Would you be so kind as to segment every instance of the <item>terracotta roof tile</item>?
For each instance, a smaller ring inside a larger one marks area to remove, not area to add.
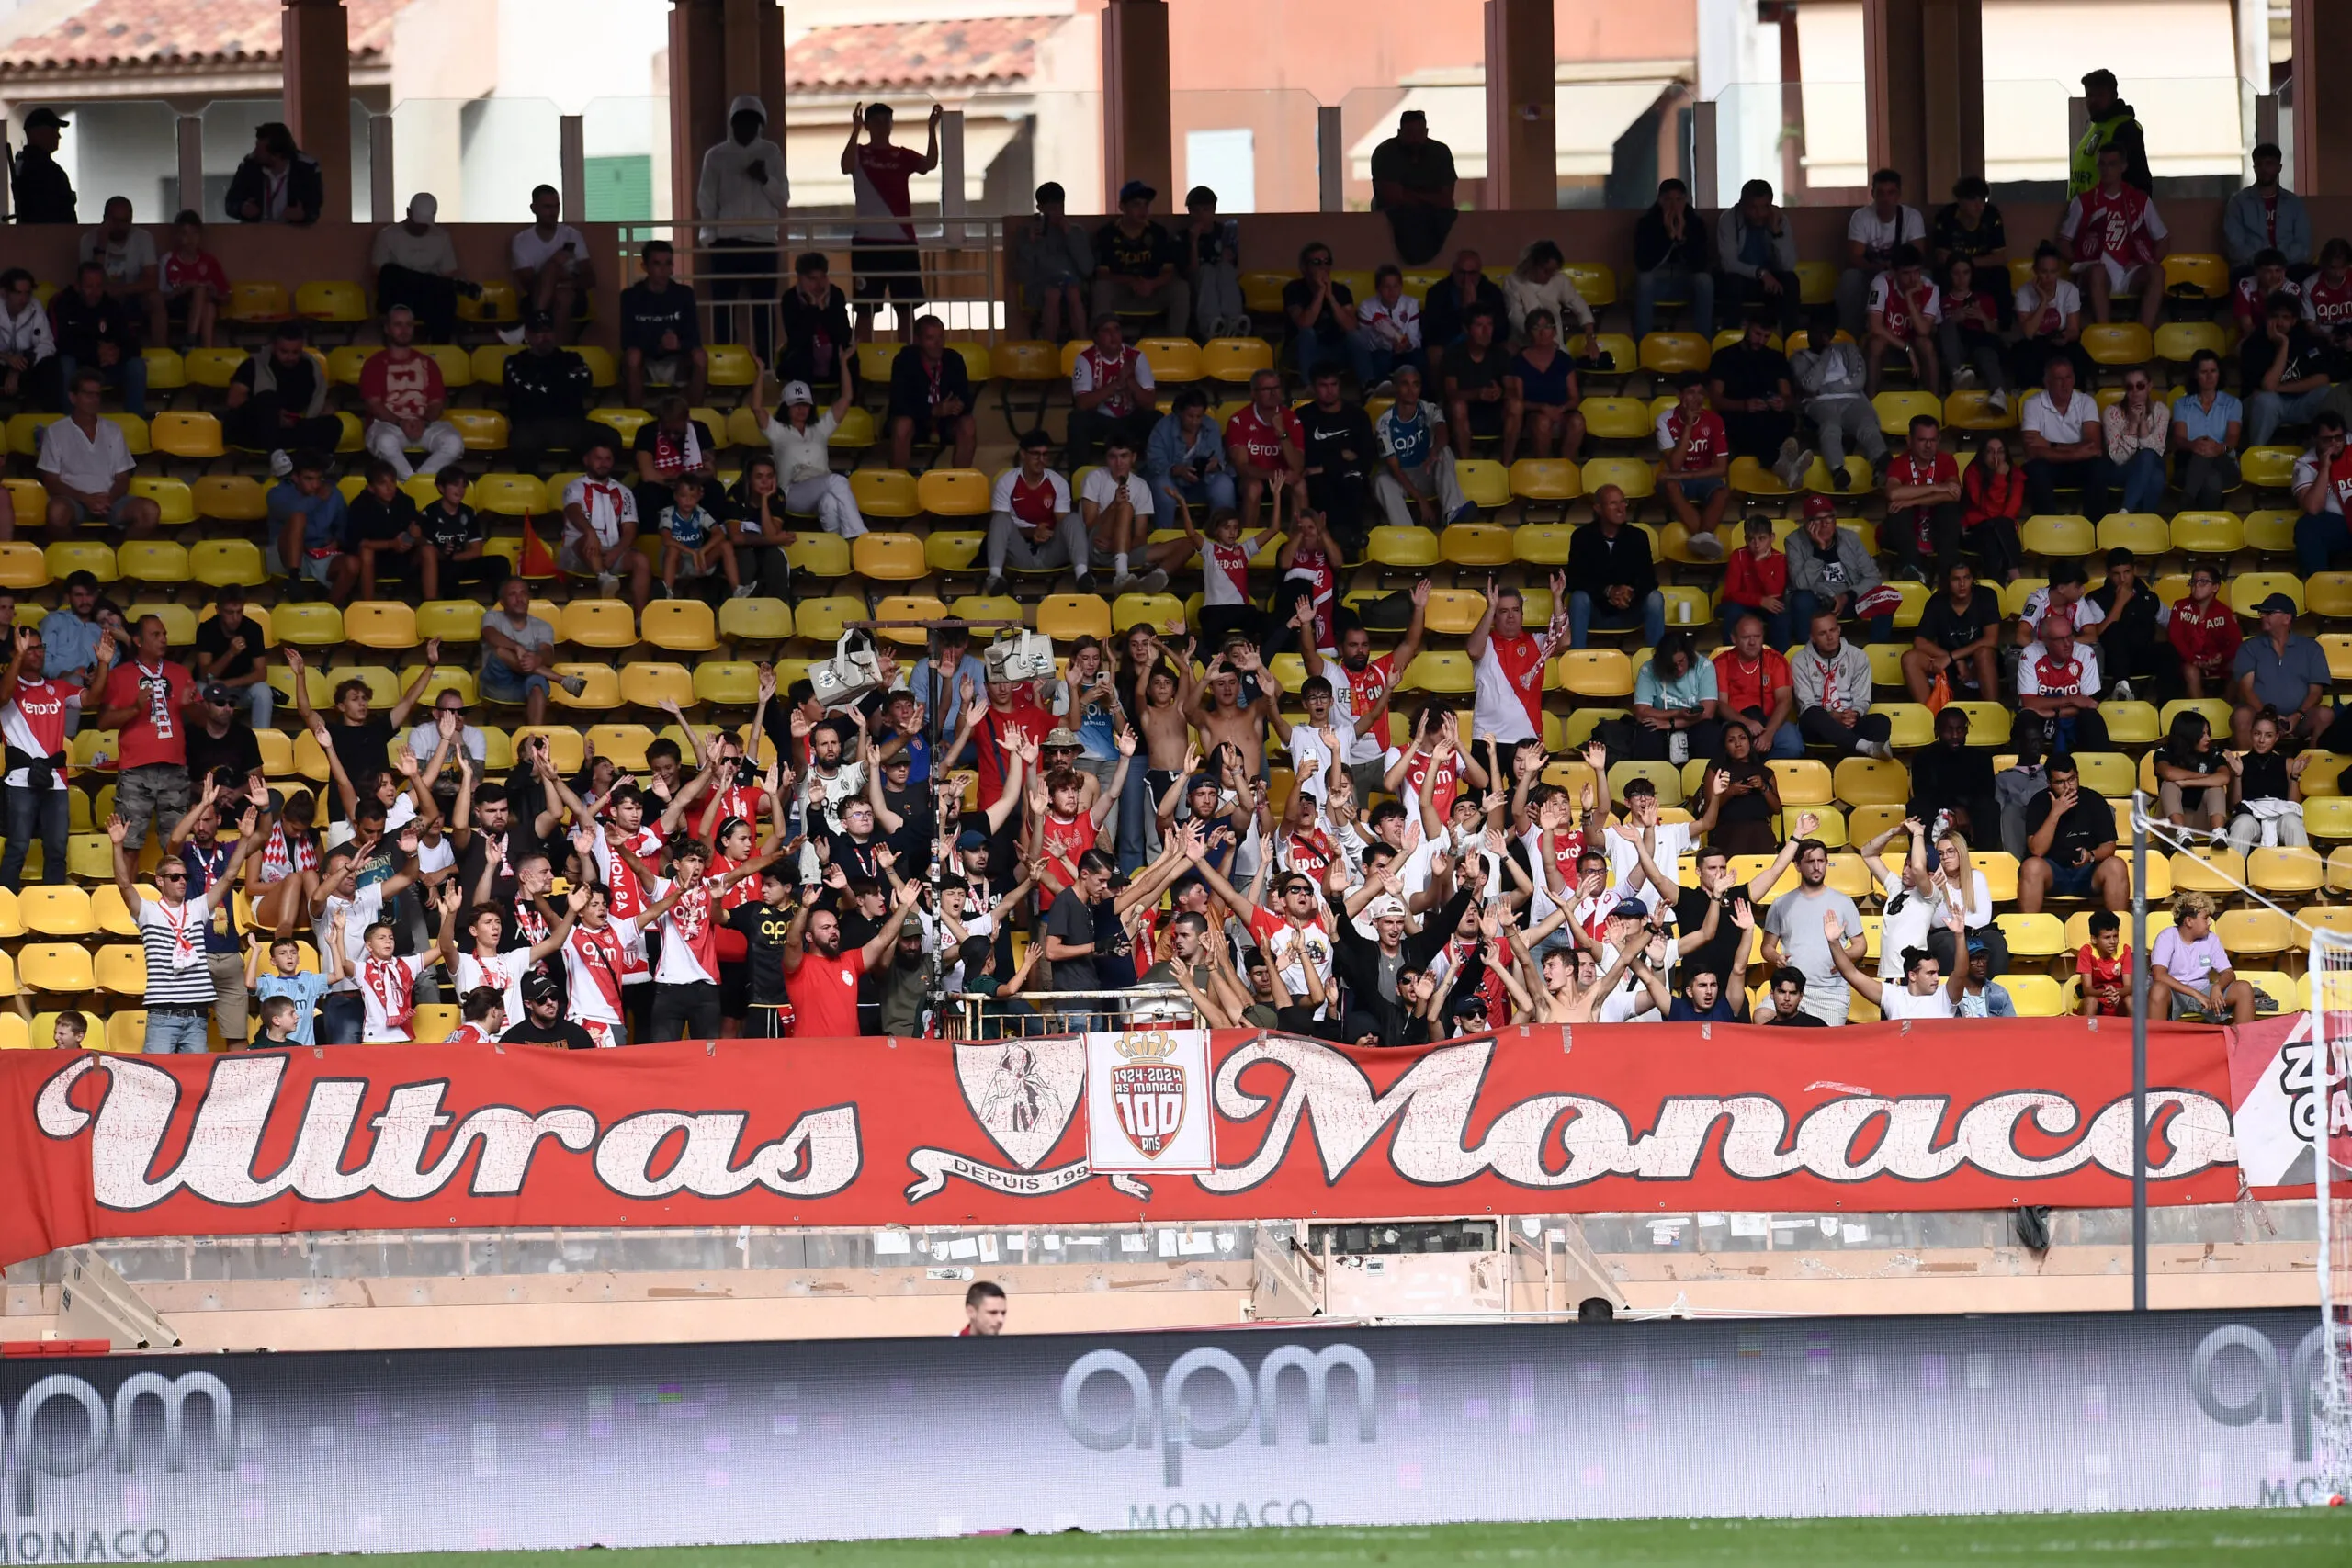
[[[1064,16],[1015,17],[816,28],[788,45],[786,66],[788,86],[802,90],[973,84],[1025,80],[1035,70],[1036,45],[1068,19]]]
[[[148,65],[173,62],[251,62],[278,60],[280,53],[282,0],[97,0],[43,32],[18,38],[0,46],[0,70],[17,71],[113,65]],[[348,0],[351,53],[356,57],[378,55],[389,45],[391,19],[408,0]]]

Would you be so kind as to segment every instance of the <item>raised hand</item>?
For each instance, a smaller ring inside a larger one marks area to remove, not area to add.
[[[1822,924],[1825,938],[1833,944],[1843,943],[1842,919],[1835,910],[1824,912]]]
[[[582,911],[589,901],[590,892],[585,884],[572,887],[567,895],[566,903],[568,912],[575,917]]]
[[[424,654],[425,662],[428,668],[437,667],[441,660],[441,640],[437,636],[427,639],[424,645]]]
[[[1114,743],[1120,756],[1132,759],[1137,750],[1139,738],[1132,727],[1123,726],[1115,738]]]
[[[396,743],[393,749],[392,761],[396,772],[412,780],[417,776],[419,764],[411,745],[405,739]]]
[[[119,815],[110,815],[107,824],[107,831],[109,839],[114,845],[120,846],[126,841],[128,833],[127,824]]]
[[[1432,590],[1432,583],[1430,579],[1425,577],[1416,581],[1409,592],[1410,600],[1417,609],[1425,609]]]
[[[1819,818],[1815,813],[1807,812],[1800,815],[1796,822],[1796,835],[1799,839],[1811,837],[1819,827]]]
[[[453,876],[444,884],[438,902],[446,917],[454,915],[461,906],[464,895],[458,878]]]
[[[922,897],[926,885],[920,881],[910,880],[901,884],[895,893],[895,903],[899,909],[910,909]]]
[[[1711,772],[1709,775],[1709,792],[1711,796],[1719,798],[1727,794],[1731,786],[1731,779],[1728,771],[1718,769]]]
[[[824,869],[823,879],[826,886],[837,891],[845,891],[847,887],[847,875],[844,868],[837,863],[828,863]]]
[[[1736,926],[1744,931],[1752,930],[1756,923],[1753,908],[1747,898],[1735,898],[1732,903],[1731,911],[1732,919]]]
[[[814,721],[801,709],[796,706],[791,713],[788,719],[790,732],[795,739],[805,739],[814,729]]]

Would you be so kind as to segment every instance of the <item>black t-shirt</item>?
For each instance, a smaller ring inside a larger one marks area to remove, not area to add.
[[[728,916],[727,924],[745,937],[748,997],[751,1005],[775,1007],[788,1005],[782,963],[785,942],[793,922],[794,910],[791,906],[773,907],[761,901],[740,906]]]
[[[622,290],[619,299],[621,343],[625,348],[635,348],[650,358],[689,350],[701,344],[694,290],[673,282],[657,294],[647,281],[641,280]],[[665,350],[660,345],[663,333],[675,333],[677,348]]]
[[[223,629],[218,615],[199,625],[192,649],[197,656],[209,655],[211,660],[200,681],[236,680],[251,673],[263,649],[263,637],[258,626],[249,621],[242,621],[233,634]],[[227,646],[233,637],[242,638],[243,647],[232,655]]]
[[[1335,306],[1354,304],[1351,290],[1345,285],[1335,281],[1331,284],[1327,299],[1319,314],[1310,327],[1318,335],[1330,335],[1338,332]],[[1286,317],[1306,306],[1316,296],[1316,286],[1304,277],[1293,279],[1284,285],[1281,299]]]
[[[2281,386],[2313,376],[2330,374],[2335,357],[2328,343],[2300,321],[2290,331],[2286,362],[2280,373]],[[2242,383],[2249,394],[2261,389],[2278,349],[2266,330],[2256,330],[2245,338],[2241,348]]]
[[[2286,800],[2291,798],[2286,755],[2276,750],[2266,754],[2250,750],[2242,757],[2241,800],[2271,799]]]
[[[841,867],[851,881],[870,880],[878,882],[884,880],[883,872],[876,852],[888,841],[878,834],[872,835],[862,843],[844,833],[820,829],[829,848],[830,864]]]
[[[1097,265],[1115,276],[1151,277],[1173,264],[1179,253],[1168,231],[1157,221],[1148,221],[1140,234],[1128,235],[1115,219],[1098,230],[1093,239],[1092,253]]]
[[[1777,1015],[1768,1021],[1768,1026],[1810,1028],[1828,1027],[1824,1021],[1800,1010],[1796,1012],[1786,1016]]]
[[[715,464],[718,449],[707,426],[698,420],[688,421],[695,438],[696,461],[690,470],[684,433],[673,434],[663,430],[659,421],[649,421],[638,430],[632,445],[633,453],[653,455],[657,479],[665,484],[683,472],[710,470]],[[706,506],[717,496],[715,491],[706,497]]]
[[[1466,346],[1445,356],[1444,372],[1453,390],[1465,397],[1473,396],[1488,386],[1498,384],[1509,370],[1510,357],[1498,348],[1489,345],[1483,358],[1476,357]]]
[[[594,399],[593,371],[582,356],[568,349],[560,348],[544,355],[529,350],[508,356],[503,369],[503,383],[507,397],[509,415],[513,420],[583,418]],[[624,311],[629,297],[636,289],[623,292]]]
[[[1371,422],[1362,407],[1345,402],[1337,411],[1327,411],[1314,403],[1298,412],[1305,437],[1305,461],[1309,469],[1319,469],[1328,475],[1368,472],[1376,454],[1376,441]]]
[[[886,840],[901,859],[903,875],[910,856],[912,865],[929,865],[936,835],[935,798],[927,787],[918,786],[902,791],[883,790],[883,799],[888,809],[903,820],[899,831],[887,836]]]
[[[1956,752],[1939,742],[1914,752],[1911,762],[1913,812],[1926,821],[1937,811],[1947,809],[1973,809],[1969,803],[1988,801],[1996,793],[1990,753],[1982,748],[1961,747]]]
[[[1761,790],[1748,794],[1724,796],[1718,814],[1718,822],[1768,821],[1772,813],[1766,795]],[[1719,757],[1711,765],[1711,770],[1726,773],[1734,784],[1766,781],[1770,775],[1766,760],[1752,753],[1744,763]],[[1704,911],[1702,906],[1699,912],[1702,919]]]
[[[278,406],[282,411],[299,415],[309,409],[317,389],[315,379],[322,374],[319,365],[306,352],[294,366],[280,365],[271,356],[271,367]],[[239,364],[232,378],[232,384],[243,386],[250,394],[255,388],[257,358],[250,356]]]
[[[2007,248],[2004,220],[1997,207],[1987,201],[1975,227],[1971,229],[1960,223],[1957,202],[1948,204],[1938,210],[1931,220],[1929,237],[1932,253],[1964,257],[1973,262],[1977,258]],[[1981,287],[1985,280],[1980,276],[1978,282]]]
[[[1430,287],[1424,300],[1422,321],[1424,344],[1445,348],[1465,334],[1468,314],[1481,304],[1489,308],[1500,321],[1507,306],[1498,286],[1481,276],[1471,299],[1460,299],[1453,277],[1450,275]]]
[[[1954,611],[1948,592],[1936,594],[1922,613],[1917,630],[1918,636],[1929,640],[1947,652],[1955,651],[1978,640],[1987,628],[1998,628],[2003,619],[1997,592],[1986,584],[1974,585],[1967,611]]]
[[[365,797],[369,775],[389,766],[389,749],[395,734],[392,725],[384,717],[374,715],[356,726],[339,718],[328,721],[327,728],[332,747],[352,785]],[[330,789],[321,792],[330,802],[330,820],[341,820],[343,814],[339,791]]]
[[[815,385],[834,386],[840,382],[842,362],[852,351],[853,335],[844,292],[837,286],[828,285],[828,296],[822,304],[812,304],[796,285],[785,288],[780,311],[785,342],[777,371],[784,379],[800,379]]]
[[[237,718],[224,736],[213,738],[200,723],[191,727],[187,736],[186,751],[189,777],[198,792],[215,768],[228,766],[248,775],[260,772],[263,764],[257,739],[249,727]]]
[[[1682,958],[1681,963],[1686,971],[1707,970],[1728,981],[1730,965],[1742,934],[1731,915],[1732,899],[1746,897],[1745,885],[1736,883],[1717,898],[1721,905],[1715,937]],[[1711,896],[1695,887],[1685,887],[1679,891],[1674,908],[1678,936],[1689,936],[1704,927]]]
[[[418,520],[429,543],[444,555],[452,555],[484,538],[486,532],[473,508],[461,502],[456,513],[450,513],[437,501],[418,513]]]
[[[346,536],[355,547],[365,542],[387,542],[398,539],[417,523],[417,509],[413,500],[405,491],[397,491],[389,502],[368,491],[364,490],[348,503],[349,528]],[[379,560],[378,571],[386,570],[390,563]]]
[[[1714,352],[1710,367],[1710,376],[1724,382],[1724,397],[1734,400],[1769,398],[1781,391],[1783,381],[1793,385],[1793,370],[1785,354],[1769,347],[1756,348],[1742,341]]]
[[[552,1025],[541,1027],[527,1017],[520,1022],[512,1024],[498,1039],[501,1044],[532,1044],[579,1050],[594,1049],[594,1043],[581,1025],[560,1015]]]
[[[1046,920],[1046,934],[1071,946],[1090,946],[1096,942],[1096,922],[1093,910],[1076,896],[1074,890],[1067,890],[1055,900]],[[1053,988],[1057,991],[1093,991],[1101,987],[1096,959],[1092,955],[1052,961]]]
[[[2075,804],[2061,820],[2052,839],[2047,858],[2060,868],[2074,868],[2078,852],[2086,853],[2117,840],[2113,809],[2101,795],[2087,788],[2079,788]],[[2029,801],[2026,810],[2026,828],[2030,838],[2038,832],[2052,814],[2052,797],[2047,788]]]
[[[2145,582],[2135,583],[2132,595],[2119,614],[2115,608],[2115,590],[2104,582],[2086,598],[2104,613],[2099,634],[2102,648],[2127,642],[2135,645],[2151,645],[2165,635],[2158,622],[2159,605],[2156,596]],[[2110,679],[2130,673],[2128,670],[2103,670],[2102,673]]]

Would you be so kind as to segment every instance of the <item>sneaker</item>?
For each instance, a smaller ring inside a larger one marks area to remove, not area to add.
[[[1860,754],[1880,761],[1894,761],[1894,753],[1890,745],[1883,741],[1865,740],[1859,743],[1857,749]]]
[[[1973,365],[1959,365],[1951,370],[1951,383],[1954,390],[1973,389],[1977,383],[1977,374]]]
[[[1373,398],[1393,398],[1395,391],[1395,385],[1392,379],[1384,379],[1372,389],[1368,395]]]
[[[1690,536],[1686,540],[1686,552],[1695,558],[1707,561],[1720,561],[1724,556],[1724,545],[1717,534],[1704,532]]]
[[[1153,569],[1144,574],[1136,582],[1137,591],[1147,593],[1159,593],[1167,588],[1170,581],[1168,573],[1164,570]]]
[[[2011,393],[2006,389],[1999,389],[1992,392],[1988,400],[1988,407],[1996,415],[2005,416],[2009,412],[2011,401]]]
[[[750,597],[756,590],[756,584],[741,584],[732,589],[729,595],[730,599],[742,599]]]
[[[1114,596],[1128,592],[1136,582],[1136,576],[1131,572],[1120,572],[1115,577],[1111,586],[1111,592]]]
[[[1005,579],[999,575],[990,575],[985,579],[981,590],[981,597],[1000,597],[1005,591]]]
[[[1830,467],[1830,476],[1833,486],[1837,491],[1843,492],[1849,490],[1851,481],[1849,469],[1842,463]]]
[[[292,471],[292,460],[289,453],[283,449],[276,449],[271,452],[269,457],[269,469],[273,477],[283,479],[288,477]]]
[[[576,699],[582,696],[584,692],[586,682],[583,677],[577,675],[568,675],[559,678],[557,682],[568,694]]]
[[[1774,470],[1788,489],[1794,490],[1801,488],[1814,458],[1814,452],[1804,447],[1794,437],[1783,441]]]
[[[2133,700],[2132,689],[2129,681],[2118,681],[2114,685],[2108,700],[2127,702]]]
[[[499,340],[503,344],[520,345],[526,341],[526,328],[519,323],[511,327],[501,330],[498,334]]]
[[[608,599],[616,597],[620,581],[617,574],[607,572],[598,574],[597,580],[601,597]]]

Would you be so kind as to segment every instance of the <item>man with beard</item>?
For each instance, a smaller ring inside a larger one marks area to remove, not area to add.
[[[564,992],[552,979],[535,975],[523,981],[524,1018],[509,1027],[500,1038],[500,1044],[535,1044],[578,1050],[594,1049],[595,1042],[579,1023],[564,1016]]]
[[[1352,897],[1333,896],[1337,951],[1336,968],[1348,991],[1350,1021],[1361,1015],[1373,1023],[1380,1045],[1415,1043],[1416,1010],[1427,995],[1415,996],[1411,977],[1428,973],[1433,959],[1446,944],[1447,933],[1458,931],[1471,905],[1467,887],[1453,893],[1446,904],[1427,919],[1419,932],[1408,934],[1406,907],[1399,894],[1396,861],[1370,873]],[[1376,935],[1367,939],[1362,923],[1368,919]],[[1358,1038],[1351,1023],[1343,1026],[1351,1040]]]
[[[858,1035],[858,986],[861,977],[889,951],[925,884],[910,879],[899,886],[891,912],[873,937],[862,946],[844,951],[839,916],[831,908],[815,908],[804,902],[796,912],[783,946],[782,965],[786,991],[794,1011],[794,1035],[802,1038],[853,1038]]]
[[[1804,976],[1804,1009],[1832,1026],[1845,1024],[1852,996],[1829,953],[1829,938],[1825,935],[1824,915],[1836,915],[1848,955],[1858,962],[1866,955],[1867,944],[1860,915],[1849,897],[1826,886],[1828,850],[1815,839],[1797,840],[1795,861],[1801,886],[1773,901],[1767,914],[1763,961],[1774,969],[1793,968]]]

